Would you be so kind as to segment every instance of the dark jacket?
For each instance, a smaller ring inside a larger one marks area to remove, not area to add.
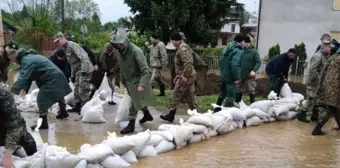
[[[82,45],[82,48],[85,50],[89,57],[91,62],[93,65],[93,66],[97,65],[97,61],[96,57],[94,53],[90,48],[85,45]]]
[[[52,54],[49,58],[59,69],[63,72],[69,82],[69,78],[71,77],[71,71],[70,66],[66,58],[63,60],[59,60],[55,54],[56,51],[60,49],[61,49],[63,48],[58,48],[54,50]]]
[[[288,53],[283,53],[283,54],[276,56],[270,60],[265,69],[267,74],[276,75],[274,76],[280,77],[285,76],[283,77],[288,78],[289,69],[291,65],[291,64],[295,62],[295,60],[290,60],[288,57]]]
[[[330,54],[331,55],[335,54],[338,49],[340,49],[340,43],[334,39],[331,41],[331,44],[333,47]],[[319,51],[321,49],[321,45],[319,45],[316,50],[315,52]]]
[[[249,46],[247,49],[246,48],[242,57],[241,64],[241,79],[243,79],[244,80],[249,78],[249,73],[252,71],[257,72],[259,69],[261,65],[261,63],[260,56],[258,52],[254,46]]]
[[[222,82],[229,82],[233,83],[238,80],[240,79],[240,66],[243,53],[243,52],[242,48],[240,44],[234,41],[232,42],[230,42],[227,47],[223,50],[220,60],[220,78]]]

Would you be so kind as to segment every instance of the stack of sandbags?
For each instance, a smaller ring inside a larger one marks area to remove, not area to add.
[[[101,100],[99,96],[100,95],[98,95],[94,97],[84,105],[81,109],[81,118],[82,116],[81,122],[88,123],[105,123],[107,122],[103,116],[104,114],[104,110],[103,106],[105,103],[105,101]]]
[[[39,112],[35,110],[35,106],[37,105],[37,96],[39,92],[39,89],[35,89],[30,92],[32,93],[27,94],[23,99],[16,95],[14,97],[17,105],[17,109],[20,111],[31,112]]]
[[[158,127],[159,132],[160,131],[168,131],[172,134],[173,138],[173,142],[177,150],[187,145],[189,139],[193,136],[194,128],[192,127],[187,127],[179,125],[165,124],[163,124]]]

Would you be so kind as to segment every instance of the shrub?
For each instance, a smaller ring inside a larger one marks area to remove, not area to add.
[[[46,37],[53,36],[53,34],[52,33],[39,28],[28,28],[24,29],[20,29],[14,36],[14,39],[20,43],[21,47],[25,46],[28,48],[32,48],[39,52],[40,51],[42,50],[41,45],[41,40],[42,38],[48,36]]]
[[[294,47],[296,51],[296,55],[298,59],[299,57],[299,61],[305,61],[307,57],[305,45],[303,42],[298,45],[296,44]]]
[[[269,50],[267,57],[268,57],[268,62],[270,60],[275,56],[279,55],[280,53],[280,48],[279,44],[275,44],[277,45],[272,46]]]

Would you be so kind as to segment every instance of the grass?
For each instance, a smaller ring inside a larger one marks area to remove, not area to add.
[[[166,91],[166,96],[162,97],[155,96],[160,93],[159,92],[158,90],[154,90],[154,95],[152,99],[152,107],[153,107],[160,111],[167,111],[171,103],[171,91],[169,90]],[[213,109],[212,108],[211,104],[216,102],[218,95],[209,95],[207,96],[197,96],[196,99],[197,97],[198,111],[201,112],[205,112],[209,109]],[[188,108],[186,104],[184,103],[183,103],[179,105],[178,111],[182,113],[186,113],[186,111]],[[243,100],[246,104],[250,104],[249,96],[243,96]],[[124,94],[124,89],[120,88],[117,88],[116,91],[117,93]],[[256,101],[257,100],[263,100],[267,98],[262,97],[257,97]]]

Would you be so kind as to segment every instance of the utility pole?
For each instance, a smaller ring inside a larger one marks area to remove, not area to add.
[[[64,12],[65,14],[64,4],[64,0],[61,0],[61,18],[62,22],[61,20],[61,26],[62,32],[65,32],[65,17],[64,19],[65,15]]]

